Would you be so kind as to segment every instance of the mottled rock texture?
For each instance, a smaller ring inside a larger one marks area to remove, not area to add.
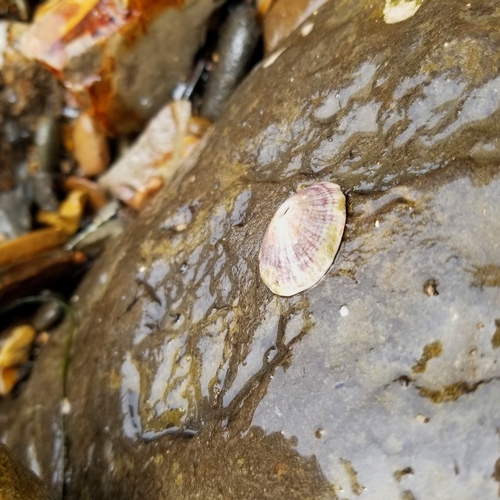
[[[39,478],[30,470],[15,456],[10,451],[4,444],[0,443],[0,500],[50,500],[47,492]]]
[[[315,26],[306,37],[295,31],[282,45],[278,59],[260,65],[240,87],[211,133],[190,174],[175,181],[93,269],[78,293],[79,328],[74,341],[66,388],[72,407],[66,422],[68,471],[67,498],[321,498],[364,499],[497,498],[500,478],[498,406],[500,402],[499,332],[500,312],[500,7],[496,0],[478,2],[427,0],[413,17],[394,26],[383,23],[383,1],[330,1],[311,19]],[[289,299],[275,297],[260,280],[257,257],[262,236],[275,210],[298,186],[319,181],[337,182],[347,195],[347,227],[333,267],[316,287]],[[57,434],[51,427],[43,436],[32,434],[33,421],[17,433],[11,410],[28,405],[26,393],[43,380],[32,376],[25,393],[13,404],[1,406],[2,434],[10,445],[21,451],[31,444],[47,484],[58,469],[53,459]],[[179,232],[179,219],[188,225]],[[40,412],[50,415],[48,403]]]

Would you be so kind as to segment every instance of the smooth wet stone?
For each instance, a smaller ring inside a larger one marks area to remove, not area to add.
[[[50,329],[60,321],[64,312],[59,301],[51,300],[49,295],[46,302],[42,303],[38,308],[32,319],[32,326],[39,332]]]
[[[230,100],[222,117],[208,136],[189,174],[174,181],[91,271],[77,293],[80,324],[73,345],[67,383],[71,411],[65,420],[68,445],[67,498],[123,498],[133,493],[144,498],[309,498],[354,499],[497,498],[500,476],[498,443],[500,284],[499,210],[500,182],[500,31],[500,9],[493,0],[477,5],[454,1],[426,0],[412,18],[391,26],[383,22],[384,2],[330,1],[317,14],[313,30],[305,37],[296,31],[283,44],[284,51],[258,66]],[[318,181],[338,182],[347,196],[347,224],[340,250],[331,269],[316,287],[288,299],[275,297],[260,280],[257,256],[264,231],[276,209],[298,186]],[[42,477],[50,482],[52,450],[47,436],[30,440],[40,459]],[[11,446],[28,449],[27,438],[7,424],[1,428]],[[0,406],[0,415],[10,415],[6,404]],[[31,377],[27,389],[42,383]],[[23,393],[18,408],[29,401]]]
[[[220,117],[225,103],[249,68],[249,63],[254,53],[261,34],[256,11],[251,5],[242,3],[232,11],[220,31],[220,37],[217,47],[217,52],[218,59],[213,70],[210,75],[203,98],[200,114],[210,120],[215,121]]]

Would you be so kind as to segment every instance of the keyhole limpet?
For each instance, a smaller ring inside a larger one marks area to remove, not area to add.
[[[319,282],[331,265],[339,248],[345,225],[346,213],[345,197],[337,183],[321,182],[303,189],[285,201],[278,209],[267,229],[262,242],[259,254],[259,266],[261,278],[272,292],[281,296],[291,296],[310,288]]]

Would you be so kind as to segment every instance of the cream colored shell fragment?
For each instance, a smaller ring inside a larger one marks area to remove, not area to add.
[[[384,21],[388,24],[394,24],[409,19],[415,14],[422,4],[423,0],[385,0],[385,4],[383,13],[384,15]]]
[[[322,182],[303,189],[288,199],[281,205],[268,226],[262,242],[259,254],[259,265],[261,278],[273,293],[282,296],[291,296],[314,286],[324,275],[331,265],[339,248],[345,224],[346,213],[345,206],[345,197],[337,184]]]

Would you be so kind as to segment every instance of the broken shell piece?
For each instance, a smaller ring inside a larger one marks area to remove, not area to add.
[[[81,171],[87,176],[93,177],[102,173],[109,164],[110,158],[107,140],[104,131],[96,120],[88,113],[82,113],[77,119],[74,125],[73,132],[73,144],[74,148],[73,153]]]
[[[63,187],[66,192],[68,192],[76,190],[81,191],[87,194],[89,207],[92,212],[96,212],[106,205],[108,198],[105,191],[96,183],[83,177],[69,176],[63,180]]]
[[[4,396],[10,393],[13,388],[18,381],[20,377],[19,375],[20,371],[18,367],[10,367],[4,368],[0,367],[0,396]]]
[[[386,0],[383,12],[384,16],[384,21],[388,24],[394,24],[408,19],[412,17],[422,5],[423,0]]]
[[[69,192],[65,199],[60,205],[58,212],[50,212],[40,211],[37,215],[37,221],[61,230],[67,235],[71,236],[76,233],[80,225],[81,218],[82,218],[87,198],[87,193],[77,190]]]
[[[34,328],[29,325],[20,325],[13,329],[2,345],[0,351],[0,367],[4,368],[24,364],[28,359],[31,346],[36,334]]]
[[[306,188],[291,197],[281,205],[268,226],[261,245],[259,256],[260,277],[273,293],[282,296],[291,296],[314,286],[324,275],[330,267],[339,248],[345,224],[346,213],[345,208],[345,197],[337,184],[322,182]]]
[[[208,124],[207,120],[193,119],[191,115],[191,102],[184,100],[173,102],[163,108],[151,121],[134,145],[104,174],[99,178],[99,184],[112,192],[120,199],[137,210],[141,210],[152,196],[160,189],[163,184],[167,184],[183,167],[183,162],[199,142],[201,137],[195,134],[203,134]]]

